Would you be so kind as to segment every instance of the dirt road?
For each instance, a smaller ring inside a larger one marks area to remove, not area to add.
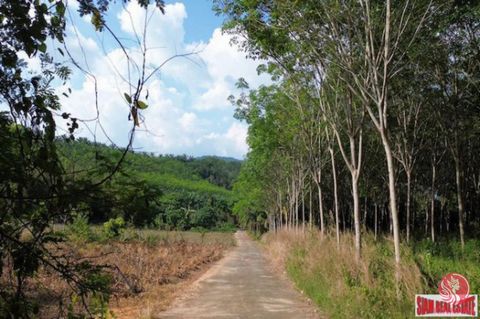
[[[305,298],[291,286],[292,285],[271,272],[257,244],[253,241],[243,232],[236,232],[237,245],[228,255],[215,265],[195,283],[190,292],[182,299],[175,302],[169,310],[156,316],[160,318],[279,318],[293,319],[298,318],[317,318],[312,306],[307,303]]]

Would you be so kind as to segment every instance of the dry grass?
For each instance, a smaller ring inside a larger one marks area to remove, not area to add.
[[[333,317],[369,317],[373,318],[377,316],[402,317],[413,311],[413,304],[415,293],[421,293],[424,288],[421,274],[409,250],[403,247],[403,258],[401,268],[400,292],[401,296],[399,301],[394,277],[395,269],[391,240],[387,238],[375,242],[372,236],[368,234],[363,237],[362,258],[358,263],[354,261],[354,255],[353,235],[348,233],[342,235],[339,248],[335,237],[331,233],[323,238],[319,232],[312,232],[305,234],[299,232],[282,230],[276,234],[267,234],[263,239],[266,248],[266,252],[275,268],[286,270],[300,289],[305,291],[319,306],[321,310]]]
[[[205,271],[211,263],[221,258],[225,250],[233,246],[235,242],[232,234],[226,233],[167,232],[151,230],[129,230],[130,234],[124,234],[131,239],[127,241],[114,241],[73,243],[69,242],[54,249],[62,249],[62,253],[88,260],[99,265],[109,265],[108,271],[113,280],[110,308],[115,314],[116,318],[151,318],[156,313],[164,310],[183,289]],[[30,280],[28,295],[41,305],[39,318],[56,318],[61,307],[65,312],[65,305],[70,303],[72,298],[71,289],[56,274],[42,268],[31,282]],[[4,274],[10,273],[4,270]]]
[[[182,241],[151,247],[141,244],[122,244],[108,248],[116,251],[105,259],[106,264],[118,265],[125,277],[130,281],[130,285],[142,292],[136,295],[125,282],[124,278],[115,273],[115,296],[112,300],[111,305],[118,318],[131,318],[150,317],[149,313],[155,313],[165,309],[178,293],[186,282],[198,276],[199,272],[205,269],[206,265],[221,258],[226,246],[219,244],[202,244]]]

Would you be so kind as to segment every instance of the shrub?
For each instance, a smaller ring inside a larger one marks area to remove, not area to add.
[[[293,231],[282,231],[274,236],[269,234],[267,238],[267,250],[272,259],[286,268],[287,272],[299,288],[315,302],[328,318],[404,318],[413,312],[415,294],[424,292],[421,274],[413,259],[408,247],[403,247],[402,255],[400,290],[400,299],[397,295],[397,288],[395,282],[395,264],[392,257],[393,249],[390,240],[384,239],[375,242],[370,234],[366,234],[363,241],[361,261],[357,263],[353,260],[354,252],[353,235],[348,233],[343,235],[338,249],[335,237],[329,235],[322,238],[320,234],[316,233],[302,235]]]
[[[165,223],[162,215],[161,214],[157,214],[159,215],[156,215],[153,221],[153,227],[158,229],[162,229],[166,228],[166,223]]]
[[[80,214],[73,219],[72,223],[67,226],[66,232],[70,240],[74,242],[84,242],[96,240],[94,234],[88,222],[88,216]]]
[[[110,239],[114,238],[118,238],[125,229],[126,227],[123,217],[118,217],[116,218],[112,218],[103,224],[103,234],[105,238]]]
[[[443,240],[433,243],[430,240],[426,239],[412,243],[412,248],[415,253],[415,259],[430,287],[429,293],[435,293],[437,284],[447,273],[456,272],[465,276],[469,281],[471,291],[478,291],[480,288],[480,267],[477,266],[480,262],[480,240],[471,239],[466,241],[464,250],[462,253],[461,245],[459,241],[455,239]]]
[[[219,224],[219,225],[214,228],[215,231],[224,232],[234,232],[238,229],[237,228],[234,224],[226,222],[226,223]]]
[[[190,228],[190,221],[188,211],[181,209],[171,208],[167,210],[167,223],[170,227],[175,229],[178,230],[185,230]]]
[[[203,207],[195,212],[192,217],[192,225],[196,226],[197,227],[209,228],[215,225],[216,219],[216,213],[213,207],[207,206]]]

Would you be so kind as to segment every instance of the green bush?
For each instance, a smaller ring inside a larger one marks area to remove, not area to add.
[[[216,213],[213,207],[207,206],[205,206],[196,211],[193,215],[191,219],[191,223],[196,227],[210,228],[211,227],[216,224],[215,223],[217,218]]]
[[[235,232],[237,229],[237,227],[232,223],[225,222],[227,223],[222,223],[215,227],[214,230],[214,231],[223,232]]]
[[[159,229],[165,229],[166,227],[166,223],[165,223],[162,215],[161,214],[157,214],[159,215],[156,215],[153,221],[153,227]]]
[[[103,224],[103,234],[106,239],[118,238],[121,234],[126,228],[126,225],[124,220],[123,217],[116,217],[118,218],[113,218],[109,220]]]
[[[73,219],[72,223],[68,225],[66,229],[66,233],[70,240],[74,242],[86,242],[96,240],[95,235],[92,230],[88,222],[88,217],[84,215],[80,214]]]
[[[480,257],[480,241],[473,239],[467,240],[463,252],[459,240],[444,240],[433,243],[431,240],[426,239],[412,244],[412,248],[414,251],[416,261],[423,275],[427,281],[430,288],[429,293],[435,293],[437,288],[438,283],[447,273],[456,272],[465,276],[469,281],[471,291],[478,291],[480,288]]]
[[[166,220],[171,229],[181,230],[185,230],[190,229],[190,218],[187,211],[183,209],[179,208],[169,208],[167,211]]]
[[[273,259],[281,261],[286,269],[287,273],[299,289],[305,293],[319,308],[328,318],[404,318],[413,313],[415,293],[425,293],[420,273],[407,247],[403,246],[401,272],[402,279],[397,289],[395,281],[395,263],[392,257],[393,248],[389,240],[384,239],[374,240],[371,234],[365,234],[362,246],[362,258],[358,263],[353,260],[354,253],[353,234],[349,233],[344,233],[338,246],[335,236],[321,236],[317,231],[305,236],[294,231],[281,231],[276,234],[269,234],[266,238],[266,247]]]

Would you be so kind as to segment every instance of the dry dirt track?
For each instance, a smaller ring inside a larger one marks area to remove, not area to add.
[[[237,246],[195,283],[190,292],[180,300],[174,303],[170,309],[156,316],[160,318],[266,318],[294,319],[317,318],[313,308],[306,302],[305,298],[288,283],[271,272],[257,244],[253,241],[242,231],[235,234],[237,241]]]

